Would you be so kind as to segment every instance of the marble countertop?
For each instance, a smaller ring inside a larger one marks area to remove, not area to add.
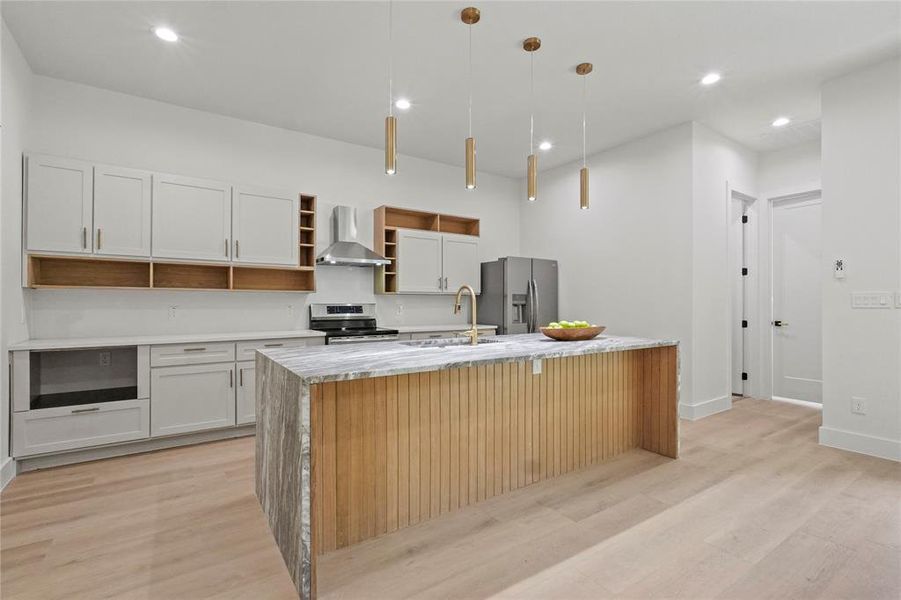
[[[308,383],[364,378],[474,366],[482,364],[580,355],[678,345],[677,341],[648,339],[632,337],[600,336],[592,340],[581,342],[557,342],[538,333],[491,337],[496,342],[481,344],[476,347],[461,345],[442,347],[436,345],[415,347],[401,342],[385,342],[306,348],[263,350],[262,354],[300,377]]]
[[[8,347],[8,351],[31,350],[55,350],[89,348],[125,346],[223,342],[236,341],[246,341],[262,339],[280,339],[325,337],[323,332],[305,329],[296,330],[233,332],[194,334],[173,334],[142,336],[129,336],[31,339],[12,344]]]
[[[401,333],[443,332],[459,332],[464,331],[470,328],[470,324],[465,323],[461,324],[425,325],[385,325],[385,327],[390,327],[396,329]],[[494,325],[478,324],[477,327],[480,330],[494,330],[498,327]]]

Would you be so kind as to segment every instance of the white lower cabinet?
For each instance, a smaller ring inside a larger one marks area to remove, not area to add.
[[[155,368],[151,370],[151,400],[152,406],[150,434],[155,437],[226,427],[235,425],[235,362],[225,363]]]
[[[238,381],[238,386],[236,389],[236,425],[255,423],[256,419],[255,402],[255,361],[245,361],[237,363]]]
[[[130,400],[13,412],[13,455],[17,458],[53,452],[57,452],[114,443],[143,439],[149,437],[150,411],[150,401],[146,399]]]

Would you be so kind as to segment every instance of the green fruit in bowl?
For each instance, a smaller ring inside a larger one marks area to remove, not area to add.
[[[557,329],[562,328],[560,324],[561,323],[554,322],[552,322],[547,325],[547,328],[553,329]]]
[[[575,327],[574,326],[574,324],[568,321],[563,320],[565,321],[560,321],[559,323],[562,328],[566,328],[566,329]]]
[[[585,321],[575,321],[573,326],[580,328],[588,327],[589,323]]]

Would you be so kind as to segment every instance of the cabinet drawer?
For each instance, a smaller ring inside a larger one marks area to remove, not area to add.
[[[213,343],[179,344],[155,346],[151,347],[151,367],[186,365],[225,362],[231,362],[235,360],[235,343]]]
[[[46,453],[63,451],[147,438],[149,437],[150,412],[148,399],[140,399],[18,412],[13,414],[13,454],[16,458]]]
[[[236,361],[242,361],[255,360],[255,354],[257,350],[272,348],[284,348],[305,347],[307,344],[307,340],[302,338],[296,338],[294,339],[274,339],[237,342],[236,347]]]

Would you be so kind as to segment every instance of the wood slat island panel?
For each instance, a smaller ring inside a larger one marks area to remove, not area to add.
[[[403,528],[515,489],[591,465],[637,447],[675,458],[678,452],[677,381],[676,347],[665,347],[545,359],[540,374],[533,374],[532,361],[507,362],[419,373],[322,383],[311,386],[313,552],[318,555]]]

